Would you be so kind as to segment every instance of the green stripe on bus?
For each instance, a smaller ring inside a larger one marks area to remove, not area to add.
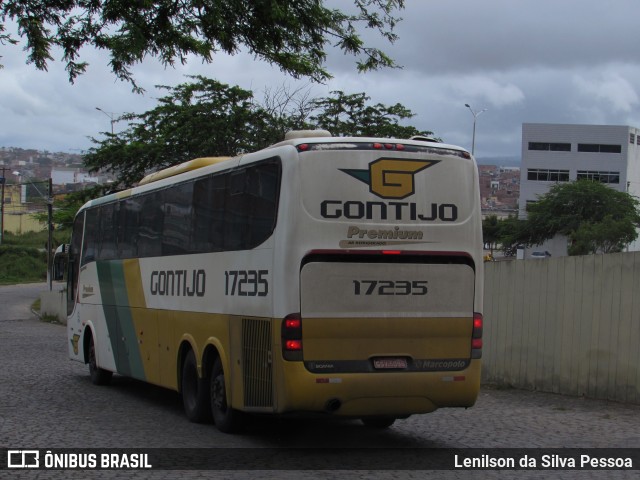
[[[118,373],[139,379],[146,380],[138,345],[137,337],[129,303],[122,261],[98,261],[96,266],[102,294],[102,304],[113,352],[115,356]]]

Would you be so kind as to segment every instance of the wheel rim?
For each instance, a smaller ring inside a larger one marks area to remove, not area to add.
[[[214,379],[212,383],[211,391],[212,403],[215,409],[223,413],[226,412],[227,407],[226,400],[226,395],[223,375],[217,375]]]

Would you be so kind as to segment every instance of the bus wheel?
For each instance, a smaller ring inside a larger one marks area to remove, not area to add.
[[[364,417],[360,419],[364,425],[368,427],[380,429],[384,429],[389,427],[397,420],[393,417]]]
[[[224,433],[233,433],[239,431],[243,425],[243,413],[233,409],[227,404],[227,400],[225,382],[225,375],[219,356],[215,361],[212,368],[210,379],[210,390],[211,410],[214,422],[217,428]]]
[[[199,379],[197,371],[197,365],[195,355],[191,349],[186,356],[183,364],[181,382],[181,387],[184,410],[187,417],[191,422],[200,423],[207,421],[210,417],[209,412],[209,405],[208,390],[206,387],[206,381]]]
[[[88,359],[89,371],[91,380],[94,385],[108,385],[112,377],[112,372],[101,368],[97,366],[97,362],[96,358],[94,341],[91,332],[87,332],[90,336],[89,338],[88,353]]]

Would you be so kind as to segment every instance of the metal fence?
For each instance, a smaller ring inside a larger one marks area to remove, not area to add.
[[[493,262],[485,264],[485,281],[483,375],[484,382],[530,389],[640,404],[640,252],[529,260]]]

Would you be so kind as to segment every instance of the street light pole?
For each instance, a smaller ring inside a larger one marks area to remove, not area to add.
[[[114,114],[113,113],[109,113],[105,111],[99,107],[95,107],[96,109],[104,114],[109,117],[111,126],[111,134],[114,135],[114,125],[116,121],[114,118]]]
[[[52,291],[52,279],[53,273],[52,269],[53,265],[53,253],[52,248],[53,244],[52,240],[53,230],[53,219],[52,215],[53,209],[53,190],[52,179],[51,176],[48,180],[48,186],[47,209],[48,216],[47,227],[48,232],[47,251],[47,265],[49,290]]]
[[[475,146],[476,124],[477,117],[482,113],[486,111],[488,109],[483,109],[479,111],[474,111],[469,104],[465,104],[465,105],[471,112],[474,118],[473,124],[472,145],[472,155],[474,155]]]
[[[4,239],[4,215],[5,185],[6,180],[5,173],[6,168],[2,166],[2,176],[0,177],[1,189],[0,206],[1,210],[0,215],[0,246]]]

